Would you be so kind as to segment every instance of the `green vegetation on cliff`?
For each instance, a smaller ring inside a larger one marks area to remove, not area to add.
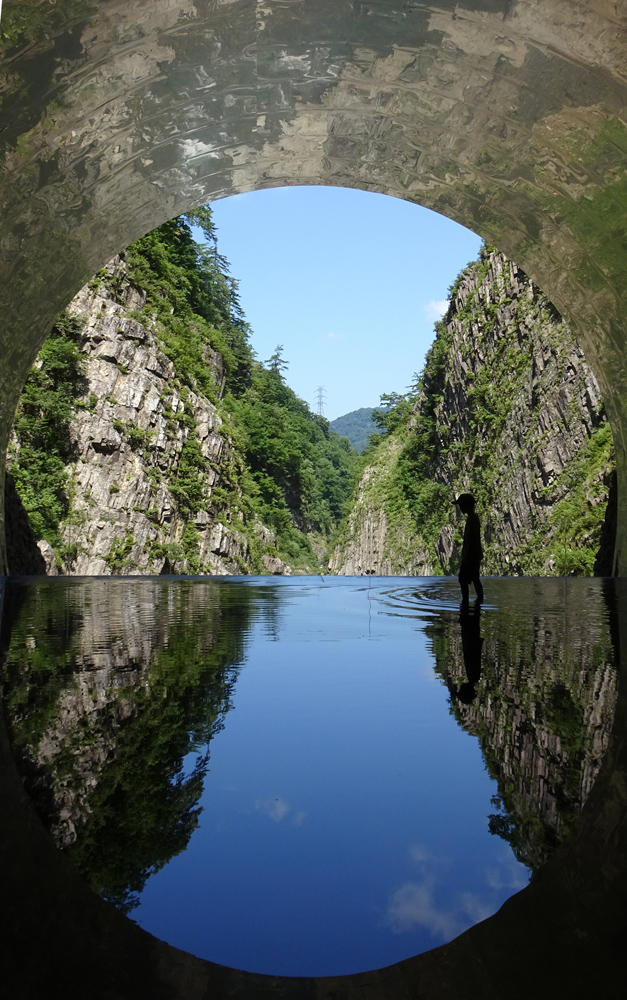
[[[243,316],[237,294],[237,283],[230,277],[226,260],[218,252],[216,234],[208,207],[204,207],[189,215],[166,223],[129,247],[126,253],[133,281],[148,293],[143,318],[158,310],[157,333],[181,383],[213,400],[223,415],[241,461],[233,460],[212,495],[214,507],[220,501],[242,513],[244,530],[256,518],[273,530],[277,540],[277,554],[292,566],[315,571],[319,566],[308,535],[327,535],[340,520],[353,487],[357,456],[347,441],[329,429],[328,421],[313,414],[309,408],[286,384],[280,347],[268,362],[257,361],[250,343],[250,330]],[[214,376],[206,362],[206,348],[219,352],[227,372],[222,402]],[[190,224],[201,226],[206,241],[203,246],[194,240]],[[189,471],[202,468],[201,456],[194,456]],[[247,532],[253,553],[256,546],[255,533]]]
[[[231,706],[231,692],[244,656],[247,632],[257,597],[246,587],[234,601],[228,589],[209,595],[178,587],[174,592],[165,583],[156,594],[153,621],[144,621],[143,656],[129,651],[127,635],[116,635],[117,656],[128,656],[133,669],[113,665],[114,655],[105,669],[108,687],[102,686],[103,659],[94,670],[93,647],[82,631],[94,627],[92,594],[81,605],[85,589],[75,597],[64,588],[54,587],[38,593],[28,583],[24,590],[11,590],[2,645],[2,677],[8,726],[17,761],[38,814],[91,887],[126,913],[136,905],[147,878],[185,848],[198,823],[199,805],[209,761],[208,745]],[[141,614],[142,593],[129,591],[135,614]],[[45,742],[52,737],[57,752],[50,756]],[[166,634],[160,632],[161,622],[169,622]],[[188,765],[191,754],[196,754],[195,766]]]
[[[150,557],[173,566],[183,563],[188,572],[203,572],[197,525],[199,516],[232,524],[247,543],[248,563],[241,562],[240,570],[263,572],[262,554],[280,558],[295,569],[318,571],[320,549],[342,516],[351,492],[358,458],[348,441],[329,429],[328,421],[313,414],[286,384],[281,349],[267,362],[257,361],[250,342],[250,332],[239,303],[236,281],[230,276],[226,260],[219,253],[210,211],[206,206],[161,226],[126,248],[121,267],[102,269],[89,284],[92,296],[102,288],[133,319],[153,332],[173,371],[161,399],[167,438],[184,440],[175,468],[163,467],[151,432],[117,417],[112,427],[135,453],[155,489],[165,484],[184,524],[175,539],[154,541]],[[50,542],[60,564],[71,571],[72,553],[62,541],[61,527],[72,518],[72,477],[67,471],[73,460],[70,424],[77,409],[92,406],[83,377],[87,362],[81,351],[81,324],[75,317],[61,316],[30,375],[18,407],[11,450],[11,470],[36,538]],[[211,464],[202,452],[189,392],[215,405],[229,441],[220,462]],[[103,558],[113,573],[132,571],[133,534],[126,531]],[[134,287],[141,290],[139,310],[125,306]],[[201,227],[204,243],[195,241],[192,226]],[[121,490],[114,480],[109,488],[112,497]],[[269,528],[275,537],[264,537],[260,524]]]
[[[311,413],[307,405],[287,386],[279,364],[270,359],[269,368],[255,362],[249,387],[240,397],[227,400],[239,438],[250,476],[248,494],[262,521],[273,529],[281,540],[291,539],[292,556],[297,554],[292,547],[299,541],[293,531],[294,523],[302,530],[328,534],[340,519],[353,486],[356,455],[348,441],[331,431],[326,420]]]
[[[158,334],[166,355],[174,364],[178,381],[215,402],[220,398],[218,388],[207,359],[207,347],[220,353],[226,370],[228,391],[234,395],[241,395],[250,383],[253,355],[249,341],[250,331],[242,313],[237,294],[237,282],[229,275],[227,261],[218,253],[216,233],[208,208],[202,208],[185,217],[170,220],[131,245],[123,255],[130,266],[129,275],[136,285],[147,293],[147,304],[138,317],[151,323],[156,313]],[[191,224],[201,225],[206,243],[200,244],[194,240]]]
[[[450,502],[456,494],[469,490],[475,495],[484,530],[484,572],[488,574],[593,575],[600,543],[613,467],[613,442],[596,383],[575,340],[554,308],[520,269],[490,247],[483,247],[481,259],[465,268],[451,288],[448,314],[435,326],[435,338],[422,371],[407,394],[382,396],[382,410],[373,415],[380,432],[364,455],[367,470],[354,498],[358,506],[366,496],[369,510],[384,509],[388,530],[384,548],[390,551],[395,534],[408,538],[407,524],[412,523],[416,549],[424,549],[426,572],[456,572],[464,526]],[[355,544],[346,528],[340,532],[334,562],[341,566],[342,554]]]
[[[19,401],[14,420],[14,433],[20,447],[16,456],[13,442],[9,449],[10,467],[20,499],[26,511],[35,536],[48,542],[65,559],[71,558],[71,553],[64,550],[59,533],[59,523],[69,516],[71,504],[71,491],[65,466],[72,456],[70,421],[77,407],[77,399],[84,394],[84,360],[78,346],[81,324],[75,318],[61,315],[40,351],[37,363],[30,372]]]

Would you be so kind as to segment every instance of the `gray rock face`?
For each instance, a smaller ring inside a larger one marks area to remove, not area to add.
[[[376,464],[366,467],[359,483],[356,496],[340,539],[330,556],[328,565],[329,573],[340,575],[408,575],[427,576],[434,574],[435,555],[429,555],[412,519],[408,515],[397,517],[391,525],[385,506],[386,490],[400,447],[400,442],[393,439],[384,443],[378,452]]]
[[[476,491],[477,484],[486,486],[487,506],[480,512],[484,523],[484,572],[496,574],[556,573],[556,545],[569,545],[578,526],[567,522],[560,526],[559,508],[574,488],[576,463],[590,463],[585,449],[595,430],[606,423],[598,384],[576,339],[536,286],[514,263],[498,253],[487,254],[478,275],[475,268],[465,272],[445,320],[451,337],[445,390],[436,410],[436,478],[456,493]],[[609,458],[593,469],[584,486],[589,507],[606,507],[612,463]],[[435,548],[444,572],[454,571],[460,554],[455,542],[455,525],[445,527]],[[498,413],[500,402],[504,403],[504,415],[491,426],[489,414]],[[598,536],[581,539],[598,549]],[[463,447],[471,439],[472,447]]]
[[[221,481],[227,464],[238,460],[217,409],[206,397],[176,388],[174,366],[163,353],[153,328],[128,314],[145,306],[146,293],[128,280],[124,263],[117,256],[104,270],[103,279],[84,286],[67,309],[84,322],[80,347],[86,358],[86,391],[70,427],[74,457],[67,469],[70,475],[71,511],[62,527],[62,541],[73,554],[58,570],[64,574],[81,575],[184,573],[190,571],[189,538],[191,523],[195,571],[224,575],[251,572],[249,544],[228,505],[212,503],[212,491]],[[197,435],[206,464],[202,508],[191,518],[182,515],[171,488],[183,448],[191,432]],[[206,359],[221,394],[225,376],[221,355],[208,350]],[[280,559],[269,557],[268,573],[291,573]],[[57,570],[52,551],[42,552],[48,574]],[[271,531],[258,525],[261,545],[275,542]]]
[[[398,493],[395,462],[402,447],[411,444],[413,428],[421,413],[436,403],[429,478],[445,487],[451,500],[462,491],[476,493],[484,536],[484,573],[501,575],[569,573],[561,552],[573,547],[599,549],[599,529],[607,500],[613,465],[610,455],[611,441],[597,382],[570,330],[530,279],[506,256],[492,251],[462,273],[444,321],[447,354],[442,384],[426,385],[404,439],[388,439],[364,473],[347,526],[330,560],[331,571],[346,575],[365,565],[378,573],[455,573],[459,562],[462,519],[446,516],[434,549],[424,543],[418,523],[397,504],[390,522],[390,499]],[[565,506],[577,494],[576,510]],[[581,521],[581,509],[588,509],[588,521]]]

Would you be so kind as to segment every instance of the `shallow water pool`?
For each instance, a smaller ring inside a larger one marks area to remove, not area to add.
[[[378,968],[439,945],[497,910],[510,895],[523,887],[570,831],[596,776],[608,742],[616,700],[616,674],[602,580],[488,579],[484,606],[460,610],[458,585],[451,579],[328,578],[14,580],[7,587],[3,627],[4,702],[16,758],[39,815],[89,884],[153,934],[201,957],[245,970],[284,975],[336,975]]]

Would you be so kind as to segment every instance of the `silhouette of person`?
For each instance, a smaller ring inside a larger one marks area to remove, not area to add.
[[[483,554],[481,538],[480,520],[475,511],[475,497],[469,493],[463,493],[453,502],[467,518],[464,533],[460,568],[458,577],[462,593],[462,604],[467,605],[469,597],[469,585],[473,583],[479,603],[483,601],[483,589],[480,579],[480,565]]]

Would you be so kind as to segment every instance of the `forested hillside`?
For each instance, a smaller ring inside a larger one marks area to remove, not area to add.
[[[458,493],[473,492],[483,526],[485,574],[587,575],[611,572],[611,527],[603,534],[605,514],[614,474],[612,438],[597,384],[572,333],[542,293],[517,266],[492,248],[484,247],[479,260],[464,270],[451,288],[448,312],[439,324],[421,376],[409,394],[383,397],[389,408],[374,414],[380,432],[378,441],[365,454],[365,468],[330,563],[330,571],[347,574],[366,572],[432,574],[457,572],[464,520],[450,503]]]
[[[11,571],[80,573],[213,572],[217,573],[318,571],[329,532],[338,524],[352,489],[357,456],[347,440],[334,433],[287,385],[281,346],[265,363],[256,358],[250,342],[250,331],[239,305],[237,286],[220,254],[209,208],[172,220],[139,240],[95,276],[58,319],[29,376],[17,410],[9,453],[8,510]],[[206,242],[195,242],[191,225],[201,226]]]
[[[330,422],[329,427],[339,434],[348,438],[355,449],[359,453],[363,452],[369,443],[370,435],[376,431],[376,425],[373,419],[374,407],[363,407],[341,416]]]

